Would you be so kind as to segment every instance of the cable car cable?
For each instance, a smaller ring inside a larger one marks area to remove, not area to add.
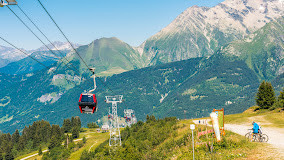
[[[67,61],[67,64],[65,65],[69,64],[76,70],[80,73],[78,69],[71,63],[68,60],[58,48],[52,43],[49,39],[41,30],[31,19],[23,10],[19,5],[17,5],[20,10],[27,18],[36,28],[46,39],[60,54],[62,57],[63,58]]]
[[[8,41],[2,37],[0,37],[0,39],[1,39],[16,49],[23,53],[37,62],[43,66],[48,69],[50,69],[52,68],[45,65],[36,59],[31,56],[27,53],[23,51]],[[74,84],[74,85],[79,87],[84,90],[83,88],[72,81],[69,80],[64,76],[65,79],[70,82]],[[52,72],[54,72],[53,70]]]
[[[29,31],[43,44],[52,54],[56,56],[59,60],[60,61],[70,69],[73,70],[66,64],[68,63],[66,63],[59,57],[45,44],[32,30],[17,14],[8,6],[7,6],[12,13],[26,26],[26,29],[27,27]],[[81,77],[80,72],[79,70],[75,68],[75,69],[78,73],[77,75]],[[92,83],[90,79],[89,81]],[[75,74],[77,73],[75,72],[74,72]]]
[[[54,23],[60,31],[65,38],[70,44],[72,47],[74,46],[70,43],[70,42],[66,35],[65,35],[61,29],[55,21],[47,10],[41,2],[40,0],[38,0],[38,1],[42,7],[48,15],[50,18]],[[89,70],[90,68],[83,59],[80,55],[75,48],[73,48],[76,53],[84,63],[87,67]],[[101,81],[103,85],[107,88],[112,92],[114,93],[100,78],[99,81]]]
[[[73,48],[76,53],[84,63],[87,67],[89,70],[90,68],[83,59],[78,52],[71,43],[67,37],[63,32],[59,26],[55,21],[51,15],[44,6],[41,2],[40,0],[38,0],[38,1],[42,7],[48,15],[53,22],[57,27],[65,38],[69,43],[72,48]],[[99,79],[105,87],[109,89],[110,91],[114,93],[114,91],[109,88],[101,79]]]
[[[11,43],[0,36],[0,40],[1,39],[7,43],[15,48],[26,55],[40,64],[46,68],[50,69],[51,68],[45,65],[44,64],[33,57],[31,56],[27,53],[23,51]]]
[[[76,53],[84,63],[87,67],[89,70],[90,68],[80,55],[74,47],[67,37],[63,32],[55,21],[44,6],[41,2],[40,0],[38,0],[38,1],[42,7],[48,15],[50,18],[54,23],[65,38]]]
[[[42,40],[35,34],[32,30],[19,16],[8,6],[7,6],[10,11],[20,20],[31,33],[45,46],[50,52],[54,55],[63,63],[70,69],[73,70],[62,60],[61,59],[61,58],[56,55]],[[75,68],[78,72],[80,70],[78,70]],[[80,72],[79,73],[80,75]]]

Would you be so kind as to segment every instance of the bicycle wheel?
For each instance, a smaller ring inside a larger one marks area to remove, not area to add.
[[[262,134],[260,139],[262,143],[263,142],[267,142],[269,138],[268,137],[266,134]]]
[[[249,132],[245,134],[245,138],[250,141],[251,139],[251,133]]]
[[[259,141],[259,137],[258,134],[253,134],[252,141],[254,142],[258,142]]]

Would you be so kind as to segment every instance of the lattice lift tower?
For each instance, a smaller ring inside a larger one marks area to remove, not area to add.
[[[111,121],[110,126],[110,133],[109,146],[116,146],[121,145],[121,137],[120,132],[118,119],[117,112],[117,103],[122,103],[122,101],[123,95],[117,95],[115,96],[106,96],[106,103],[111,103],[112,105]]]

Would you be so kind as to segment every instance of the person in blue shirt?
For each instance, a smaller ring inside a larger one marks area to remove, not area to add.
[[[259,134],[260,132],[260,126],[256,123],[254,122],[252,123],[253,127],[253,132],[251,136],[251,141],[252,141],[254,133],[255,134]]]
[[[259,129],[260,129],[259,125],[256,123],[254,122],[252,123],[253,127],[253,133],[255,134],[259,133]]]

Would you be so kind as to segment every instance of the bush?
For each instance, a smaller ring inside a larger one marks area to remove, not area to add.
[[[99,126],[94,122],[90,122],[92,123],[88,123],[87,126],[89,128],[99,128]]]
[[[85,144],[87,141],[86,137],[84,136],[82,140],[83,143]]]

